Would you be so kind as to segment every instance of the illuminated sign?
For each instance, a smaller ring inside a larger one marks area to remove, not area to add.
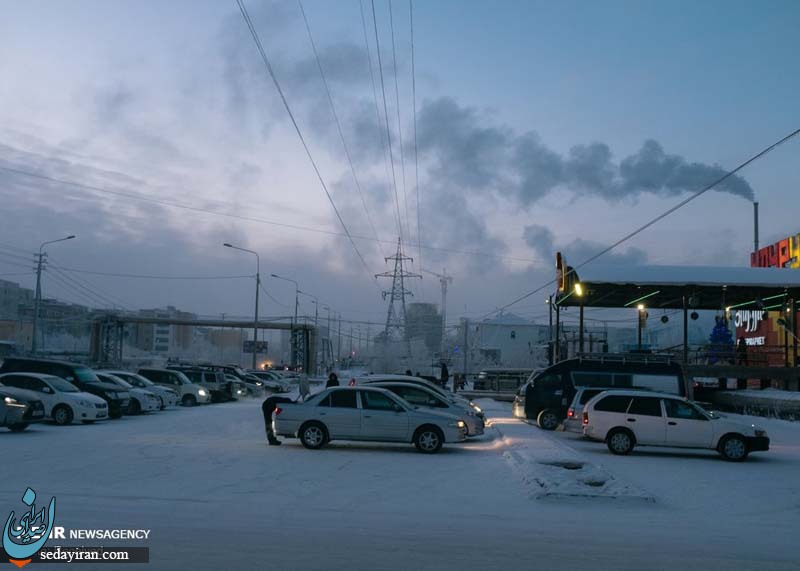
[[[737,328],[744,327],[744,332],[749,333],[757,331],[760,323],[764,320],[766,311],[762,310],[741,310],[736,312],[735,319],[735,324]]]

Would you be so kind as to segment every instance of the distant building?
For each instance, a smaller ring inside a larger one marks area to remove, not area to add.
[[[423,340],[427,349],[434,353],[438,353],[441,347],[442,331],[442,327],[441,314],[438,312],[436,304],[428,303],[410,303],[407,307],[406,312],[405,333],[407,340],[419,339]]]
[[[140,350],[165,355],[187,349],[191,346],[194,335],[194,327],[190,325],[176,325],[156,323],[154,324],[145,323],[132,325],[127,334],[128,342]],[[197,319],[197,314],[181,311],[172,306],[166,308],[139,310],[137,316],[163,319],[192,320]]]
[[[34,291],[30,289],[22,287],[17,283],[0,279],[0,319],[18,319],[20,306],[28,305],[32,306],[34,299]]]

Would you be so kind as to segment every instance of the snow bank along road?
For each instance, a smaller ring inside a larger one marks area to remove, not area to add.
[[[44,496],[58,497],[57,525],[70,529],[149,529],[150,562],[146,569],[570,569],[799,569],[797,536],[800,531],[800,424],[758,419],[772,437],[772,449],[741,464],[726,463],[713,453],[638,449],[629,457],[611,456],[603,445],[586,442],[566,433],[546,433],[512,418],[508,404],[484,402],[494,426],[482,437],[426,457],[409,446],[334,443],[319,452],[308,451],[291,439],[279,447],[266,447],[259,402],[247,401],[134,417],[88,426],[33,426],[23,434],[0,432],[0,518],[19,506],[19,499],[28,485]],[[83,565],[68,568],[112,568]]]

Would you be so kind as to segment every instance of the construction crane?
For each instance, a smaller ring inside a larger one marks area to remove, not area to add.
[[[442,331],[441,346],[440,350],[442,360],[445,356],[446,328],[446,300],[448,284],[453,282],[452,276],[448,276],[444,267],[441,274],[425,269],[421,270],[438,278],[441,285],[442,299],[441,303],[442,325]]]

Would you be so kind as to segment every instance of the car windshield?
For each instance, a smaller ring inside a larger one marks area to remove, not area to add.
[[[119,377],[116,377],[110,380],[115,384],[118,385],[127,389],[130,389],[134,387],[129,383],[123,379]]]
[[[100,382],[94,371],[86,367],[76,367],[74,370],[76,376],[78,380],[85,382]]]
[[[176,376],[180,384],[186,384],[184,385],[192,384],[192,382],[183,372],[177,371],[172,371]]]
[[[75,392],[79,392],[79,389],[72,384],[62,378],[53,376],[46,377],[46,381],[55,391],[68,393]]]

